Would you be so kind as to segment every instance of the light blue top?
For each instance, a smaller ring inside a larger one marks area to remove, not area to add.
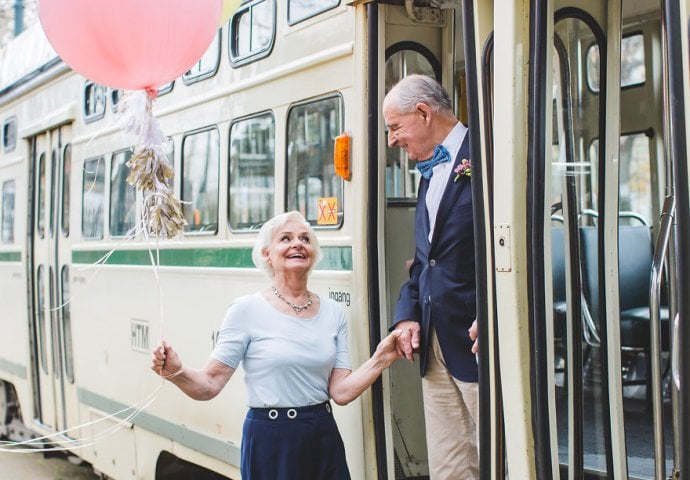
[[[333,368],[350,369],[346,317],[339,305],[331,299],[321,297],[319,311],[314,318],[297,318],[282,313],[269,304],[260,292],[235,299],[230,306],[219,333],[217,344],[210,357],[236,369],[242,361],[247,389],[247,402],[249,407],[298,407],[318,404],[329,400],[328,385]]]

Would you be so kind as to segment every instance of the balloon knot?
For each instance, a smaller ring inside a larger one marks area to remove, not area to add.
[[[145,90],[150,100],[151,99],[155,99],[158,95],[159,91],[157,88],[151,87],[146,87]]]

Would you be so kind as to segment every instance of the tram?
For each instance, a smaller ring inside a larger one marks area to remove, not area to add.
[[[175,166],[174,191],[183,202],[187,228],[174,239],[153,239],[140,227],[142,195],[126,183],[126,166],[134,141],[118,128],[116,110],[122,94],[81,77],[57,58],[37,25],[20,35],[0,53],[0,124],[0,437],[17,442],[43,435],[90,464],[104,479],[239,478],[239,446],[246,405],[242,378],[235,378],[212,402],[194,402],[148,371],[150,351],[160,337],[173,344],[188,365],[201,365],[212,351],[222,317],[233,298],[264,288],[268,280],[252,265],[250,253],[259,225],[278,212],[299,209],[316,229],[325,256],[312,275],[311,289],[340,303],[347,312],[352,363],[364,362],[385,332],[414,247],[412,228],[419,177],[403,152],[388,149],[380,105],[387,90],[407,73],[422,73],[440,80],[452,95],[458,118],[470,127],[480,336],[481,478],[548,479],[658,479],[690,477],[690,331],[685,314],[690,311],[690,202],[687,140],[689,99],[688,0],[319,0],[249,0],[221,27],[204,57],[179,79],[161,87],[153,111],[168,139],[168,156]],[[399,361],[354,403],[333,409],[344,439],[352,477],[358,479],[428,479],[420,380],[417,365]],[[131,419],[121,412],[157,391],[156,400]]]

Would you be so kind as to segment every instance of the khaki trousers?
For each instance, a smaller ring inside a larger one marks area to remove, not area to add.
[[[431,480],[479,480],[478,429],[479,412],[478,397],[478,384],[462,382],[454,378],[447,369],[436,334],[432,327],[425,377],[424,375],[422,382],[428,456]]]

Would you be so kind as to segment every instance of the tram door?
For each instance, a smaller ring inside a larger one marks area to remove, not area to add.
[[[455,73],[455,65],[449,61],[442,65],[442,59],[453,59],[455,54],[462,55],[462,47],[457,53],[454,44],[455,9],[441,10],[433,8],[413,7],[410,11],[403,6],[381,5],[380,15],[385,18],[385,92],[406,75],[414,73],[428,75],[443,83],[451,94],[456,93],[455,80],[462,76]],[[404,150],[387,148],[384,134],[382,140],[386,155],[385,178],[385,250],[388,320],[393,316],[400,287],[409,277],[408,268],[415,251],[414,234],[414,215],[420,178],[413,162],[409,161]],[[390,369],[391,422],[395,471],[395,479],[428,477],[426,442],[419,364],[401,361],[395,363]]]
[[[70,195],[71,149],[70,144],[71,126],[64,125],[36,135],[30,139],[32,156],[33,192],[29,208],[33,213],[33,221],[30,227],[31,251],[32,332],[33,348],[34,405],[35,419],[39,424],[54,431],[61,431],[76,423],[76,390],[74,379],[70,309],[70,250],[68,241],[70,233]]]
[[[557,456],[563,478],[587,478],[588,474],[610,478],[667,478],[674,470],[673,437],[673,387],[666,374],[670,355],[669,317],[671,310],[669,289],[663,285],[656,291],[650,289],[650,277],[654,268],[653,262],[658,234],[665,230],[662,208],[669,175],[663,152],[662,79],[652,66],[661,64],[660,18],[646,11],[648,21],[623,7],[623,29],[611,29],[621,10],[598,2],[555,2],[552,86],[543,91],[553,110],[551,159],[546,161],[545,211],[551,214],[544,232],[544,244],[552,246],[544,261],[552,289],[550,313],[554,348],[552,399],[555,405],[557,432]],[[661,338],[656,349],[652,341],[655,324]],[[630,15],[636,22],[628,29],[625,24]],[[651,401],[656,390],[661,403]],[[662,367],[655,375],[655,364]]]

